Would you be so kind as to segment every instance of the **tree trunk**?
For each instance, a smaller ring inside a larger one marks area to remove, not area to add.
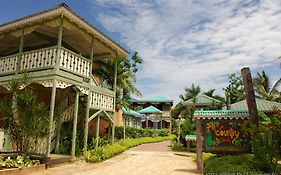
[[[246,99],[250,120],[257,124],[258,126],[259,121],[258,117],[258,113],[256,104],[254,91],[252,79],[250,70],[247,66],[246,68],[241,69],[241,72],[245,89]]]
[[[122,121],[123,123],[122,118],[123,113],[122,110],[122,106],[119,102],[119,105],[118,103],[116,107],[117,113],[117,127],[121,127],[122,125]]]

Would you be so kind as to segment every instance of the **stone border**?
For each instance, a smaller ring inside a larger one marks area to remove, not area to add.
[[[0,175],[27,175],[35,172],[42,171],[46,169],[46,165],[44,164],[40,164],[38,165],[33,166],[29,167],[17,168],[6,169],[0,170]]]

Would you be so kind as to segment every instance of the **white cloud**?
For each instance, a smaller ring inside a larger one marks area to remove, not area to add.
[[[144,93],[144,97],[148,97],[158,95],[166,96],[176,100],[179,94],[183,92],[184,87],[188,87],[193,83],[199,84],[205,89],[216,88],[220,93],[227,82],[227,74],[234,72],[238,72],[244,66],[250,66],[252,70],[262,67],[266,69],[269,67],[276,67],[278,62],[277,57],[281,56],[281,2],[270,0],[263,1],[251,0],[232,1],[224,0],[197,1],[175,0],[171,1],[163,0],[154,1],[144,0],[89,0],[98,19],[107,30],[118,33],[130,49],[138,51],[144,60],[141,70],[137,74],[138,80],[137,84]],[[276,74],[281,74],[281,72],[276,72]]]

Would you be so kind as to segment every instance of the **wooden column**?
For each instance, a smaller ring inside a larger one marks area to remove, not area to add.
[[[56,61],[55,66],[55,70],[56,72],[59,68],[60,64],[60,55],[62,42],[63,26],[63,15],[61,15],[60,20],[59,30],[58,35],[57,48]]]
[[[125,127],[126,129],[126,117],[124,115],[123,120],[123,137],[124,141],[126,137],[126,132]]]
[[[246,67],[241,69],[241,72],[243,80],[244,87],[246,98],[248,109],[250,120],[257,124],[258,126],[258,121],[259,121],[258,117],[258,113],[255,99],[255,95],[253,85],[250,69],[251,68]]]
[[[92,80],[92,74],[93,66],[93,62],[94,48],[94,37],[92,37],[91,47],[90,50],[91,48],[90,57],[91,63],[89,72],[90,78],[90,84]]]
[[[114,143],[115,131],[115,125],[113,120],[112,125],[112,145]],[[114,113],[113,114],[114,116]]]
[[[169,115],[170,119],[169,126],[170,124],[169,129],[169,133],[172,134],[172,122],[171,109],[170,110]],[[170,108],[171,108],[171,107],[170,106]]]
[[[118,117],[117,115],[116,110],[116,96],[117,80],[117,68],[118,70],[117,63],[117,58],[118,56],[116,51],[115,58],[115,66],[114,81],[114,100],[113,104],[114,102],[113,107],[113,121],[112,136],[112,145],[114,142],[114,138],[115,130],[114,117],[116,113],[116,117]],[[122,112],[122,108],[121,106],[121,110]],[[118,123],[117,123],[117,127],[118,125]],[[118,122],[118,119],[118,118],[117,119]]]
[[[87,150],[87,146],[88,136],[88,124],[89,120],[88,122],[89,119],[90,105],[91,92],[89,91],[87,99],[86,112],[85,118],[84,121],[85,119],[84,123],[85,121],[84,126],[85,124],[84,129],[84,154]]]
[[[197,166],[198,172],[199,174],[203,174],[203,141],[202,134],[203,130],[202,125],[202,121],[200,119],[196,119],[196,131],[197,147]]]
[[[62,117],[61,119],[62,109],[62,101],[59,106],[59,112],[57,126],[57,131],[56,144],[55,153],[58,153],[59,151],[60,136],[61,127]],[[62,92],[62,97],[63,95],[63,90]]]
[[[100,121],[100,116],[97,117],[96,128],[96,149],[98,147],[99,141],[99,135]]]
[[[79,91],[77,90],[75,98],[75,104],[74,115],[73,126],[72,141],[71,156],[74,157],[75,157],[75,153],[76,141],[77,125],[78,112],[79,98]]]
[[[20,40],[19,53],[18,57],[16,70],[16,74],[18,74],[20,70],[21,56],[23,51],[24,45],[24,30],[22,30],[20,38]]]
[[[148,128],[148,117],[146,117],[146,128]]]
[[[56,91],[57,81],[55,78],[53,81],[53,85],[51,95],[50,109],[49,118],[49,135],[48,140],[47,153],[47,157],[49,157],[51,150],[52,129],[53,121],[54,113],[55,103]]]

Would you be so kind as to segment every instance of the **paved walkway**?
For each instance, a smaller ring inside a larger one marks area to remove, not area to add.
[[[165,141],[160,143],[144,144],[139,146],[128,150],[118,156],[108,160],[101,163],[93,164],[86,163],[81,161],[71,164],[69,164],[49,169],[43,172],[37,173],[32,175],[93,175],[156,175],[191,175],[196,174],[196,165],[191,157],[184,156],[180,156],[173,153],[170,149],[170,141]]]

